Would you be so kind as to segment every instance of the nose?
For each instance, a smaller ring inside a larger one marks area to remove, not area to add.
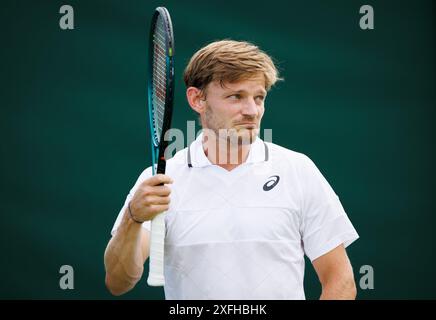
[[[258,115],[259,109],[258,111],[258,107],[253,97],[249,99],[246,99],[245,103],[243,104],[242,113],[243,115],[248,116],[254,117]]]

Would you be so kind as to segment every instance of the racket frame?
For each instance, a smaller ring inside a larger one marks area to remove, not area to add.
[[[153,14],[149,37],[147,89],[149,118],[150,123],[152,166],[152,174],[164,174],[166,167],[165,151],[169,142],[165,140],[165,134],[170,128],[173,109],[174,93],[174,39],[172,23],[168,10],[164,7],[158,7]],[[163,20],[165,29],[166,65],[165,71],[166,79],[166,83],[164,115],[163,122],[159,138],[155,130],[154,121],[153,98],[153,86],[154,34],[159,15]],[[150,243],[150,270],[147,282],[149,286],[163,286],[165,283],[163,272],[163,255],[164,246],[163,244],[165,233],[165,213],[161,213],[152,220],[152,227]],[[152,272],[152,266],[157,262],[153,261],[152,253],[155,236],[153,232],[153,227],[163,229],[163,234],[160,235],[163,239],[159,239],[162,252],[162,256],[159,262],[162,264],[158,268],[158,274]]]

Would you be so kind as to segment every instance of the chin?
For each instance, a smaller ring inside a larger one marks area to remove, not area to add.
[[[239,131],[238,132],[238,137],[239,143],[245,145],[254,143],[257,137],[258,131],[257,129],[244,129]]]

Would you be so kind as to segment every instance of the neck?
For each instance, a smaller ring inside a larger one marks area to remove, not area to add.
[[[235,141],[238,139],[234,139],[220,138],[215,136],[213,137],[207,134],[203,136],[202,146],[205,154],[211,163],[219,166],[229,171],[230,171],[237,167],[246,161],[250,150],[251,144],[244,144],[239,141]]]

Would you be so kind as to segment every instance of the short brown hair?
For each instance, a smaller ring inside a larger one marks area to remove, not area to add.
[[[243,41],[225,40],[213,42],[202,48],[195,53],[190,60],[184,72],[184,82],[187,87],[195,87],[203,90],[211,82],[217,80],[222,84],[225,82],[234,82],[247,79],[259,74],[263,74],[265,81],[265,87],[268,91],[280,79],[278,72],[270,56],[251,43]]]

